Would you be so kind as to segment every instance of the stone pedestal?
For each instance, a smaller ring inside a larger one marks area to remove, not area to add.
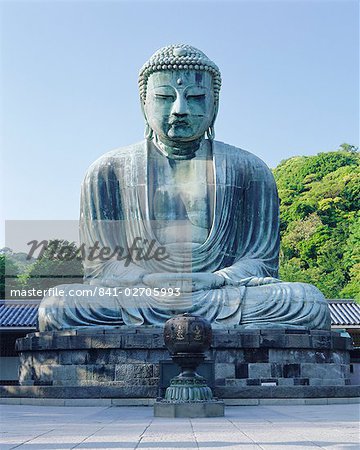
[[[22,385],[60,388],[81,387],[97,387],[99,392],[111,388],[118,398],[157,398],[160,378],[159,367],[159,360],[169,360],[169,354],[164,345],[162,329],[150,327],[120,327],[99,329],[93,328],[69,331],[38,333],[32,333],[16,342],[20,355],[20,381]],[[292,387],[341,387],[349,384],[349,350],[352,346],[350,338],[342,337],[336,332],[280,330],[244,330],[239,327],[228,330],[213,329],[212,347],[206,356],[214,362],[215,380],[214,395],[221,398],[239,398],[248,387],[257,387],[256,391],[261,395],[261,389],[270,390],[276,398],[276,389],[281,390]]]
[[[156,401],[154,404],[154,416],[157,417],[186,418],[194,418],[217,417],[223,417],[225,408],[224,402],[220,401],[212,400],[214,401],[199,402],[195,402],[189,403],[190,402],[178,403],[170,403],[162,401]]]

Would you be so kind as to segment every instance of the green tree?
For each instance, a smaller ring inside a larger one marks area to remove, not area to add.
[[[18,288],[18,282],[17,277],[20,272],[20,268],[10,257],[5,254],[1,254],[0,257],[0,299],[5,299],[12,288]]]
[[[346,143],[344,143],[339,146],[339,150],[348,152],[352,153],[356,153],[358,151],[358,147],[356,146],[351,145]]]
[[[360,208],[360,157],[356,147],[343,143],[338,151],[321,153],[315,156],[295,157],[281,162],[273,172],[278,186],[280,201],[280,225],[281,233],[280,278],[290,281],[302,281],[316,285],[329,298],[357,298],[360,291],[359,270],[360,226],[358,212]]]
[[[62,284],[77,283],[82,282],[83,270],[80,256],[78,253],[78,248],[74,242],[56,239],[48,242],[47,246],[43,248],[35,262],[28,267],[19,277],[22,288],[28,290],[32,289],[39,290],[44,290]]]

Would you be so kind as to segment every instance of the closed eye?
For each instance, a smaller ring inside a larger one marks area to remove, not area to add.
[[[174,100],[174,96],[170,95],[160,94],[155,94],[155,98],[163,99],[167,99]]]
[[[195,95],[187,95],[187,98],[190,99],[197,99],[195,100],[203,99],[205,98],[205,94],[195,94],[197,95],[193,94]]]

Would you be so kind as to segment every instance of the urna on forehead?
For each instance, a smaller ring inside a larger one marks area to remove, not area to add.
[[[153,73],[167,71],[178,71],[183,73],[189,71],[204,72],[210,74],[213,79],[214,96],[217,100],[221,86],[221,75],[219,69],[216,64],[207,57],[203,52],[192,46],[185,44],[175,44],[164,47],[155,52],[143,66],[140,71],[139,76],[139,87],[141,99],[144,101],[146,97],[147,83],[149,78]]]

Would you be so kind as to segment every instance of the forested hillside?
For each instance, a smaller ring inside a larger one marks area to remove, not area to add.
[[[302,281],[316,285],[327,298],[355,298],[360,302],[360,156],[356,148],[344,143],[338,151],[323,153],[313,156],[294,157],[281,162],[273,172],[278,186],[281,203],[281,233],[280,278],[285,281]]]

